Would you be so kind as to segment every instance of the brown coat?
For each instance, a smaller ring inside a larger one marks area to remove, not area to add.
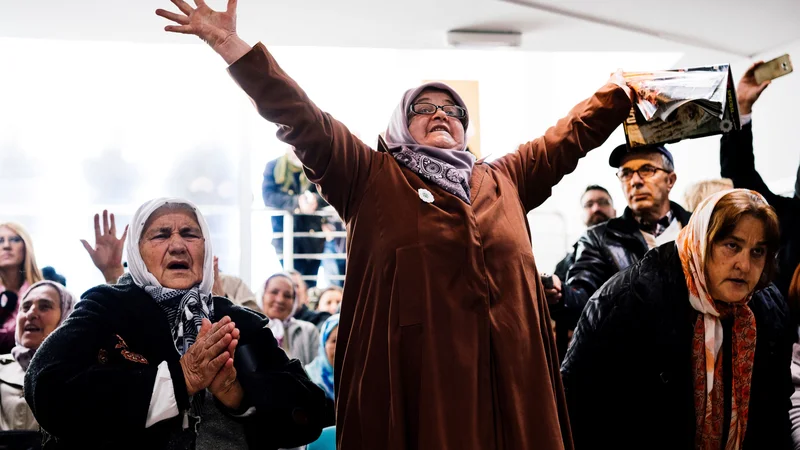
[[[253,101],[263,117],[279,125],[278,138],[295,146],[310,178],[348,226],[348,271],[344,292],[335,365],[337,396],[337,439],[342,450],[424,449],[451,450],[556,449],[573,448],[554,340],[550,332],[549,313],[533,257],[526,213],[548,199],[552,186],[573,169],[585,152],[602,144],[627,115],[631,104],[622,89],[610,84],[579,105],[540,138],[520,146],[517,151],[495,161],[476,163],[471,178],[471,206],[401,166],[382,147],[377,153],[351,134],[345,126],[316,107],[293,80],[286,75],[261,43],[229,68],[233,77]],[[421,201],[420,189],[433,193],[433,203]]]

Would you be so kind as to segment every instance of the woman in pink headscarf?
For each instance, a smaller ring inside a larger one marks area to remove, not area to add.
[[[772,282],[780,233],[776,214],[759,193],[740,189],[718,192],[702,202],[677,240],[653,249],[638,263],[615,276],[595,294],[584,309],[561,369],[577,448],[738,450],[791,448],[789,412],[792,387],[789,365],[795,332],[791,324],[788,307]]]

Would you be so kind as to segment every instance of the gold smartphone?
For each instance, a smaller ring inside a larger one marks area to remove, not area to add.
[[[789,74],[793,71],[792,63],[788,54],[784,54],[784,55],[764,63],[756,67],[754,74],[755,80],[757,84]]]

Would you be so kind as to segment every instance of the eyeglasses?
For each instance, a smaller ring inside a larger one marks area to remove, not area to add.
[[[644,165],[635,170],[627,168],[623,168],[618,171],[616,175],[622,181],[630,181],[635,172],[643,179],[647,179],[653,177],[657,171],[662,171],[666,173],[670,173],[670,171],[660,168],[649,165]]]
[[[14,243],[18,244],[23,242],[22,238],[18,236],[12,236],[8,238],[8,242],[10,243]],[[4,237],[0,237],[0,245],[4,245],[6,240]]]
[[[417,103],[409,105],[412,113],[424,115],[434,115],[438,109],[441,109],[447,116],[461,119],[466,117],[466,109],[456,105],[445,105],[441,106],[430,103]]]
[[[603,198],[602,199],[594,200],[587,201],[583,206],[583,208],[588,209],[590,209],[596,205],[602,207],[607,207],[611,205],[611,204],[610,200]]]

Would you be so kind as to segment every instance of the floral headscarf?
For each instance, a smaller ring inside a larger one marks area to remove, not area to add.
[[[705,271],[706,255],[711,243],[706,240],[715,206],[725,195],[738,191],[745,191],[752,195],[757,195],[766,203],[760,195],[752,191],[738,189],[719,192],[703,200],[693,214],[687,226],[681,230],[676,243],[688,289],[691,306],[700,313],[696,322],[693,345],[693,363],[695,380],[696,449],[721,449],[722,439],[725,439],[725,450],[741,450],[746,428],[749,409],[750,389],[756,341],[756,323],[753,313],[747,304],[752,297],[752,293],[741,302],[734,304],[715,302],[709,293]],[[724,398],[722,372],[721,349],[724,336],[720,317],[733,317],[732,340],[732,385],[731,417],[728,437],[722,437]]]

